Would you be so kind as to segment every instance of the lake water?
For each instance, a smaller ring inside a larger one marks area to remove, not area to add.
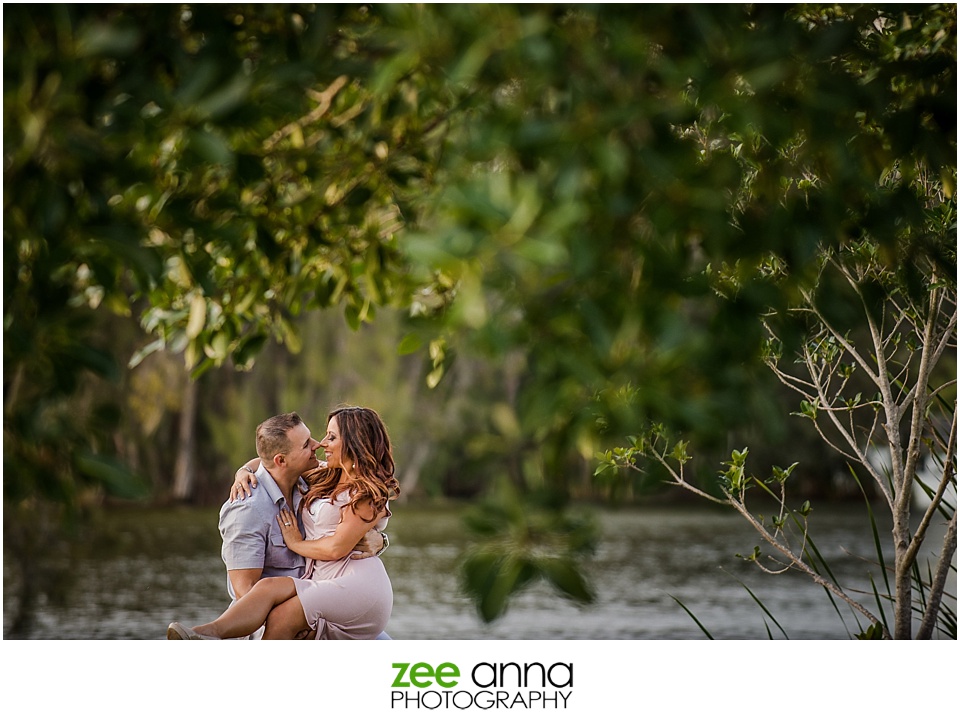
[[[859,630],[852,614],[845,610],[842,620],[824,592],[799,572],[768,576],[734,555],[750,553],[759,542],[743,520],[728,511],[710,508],[638,508],[594,511],[602,528],[602,540],[589,566],[591,582],[598,593],[595,604],[579,606],[554,595],[546,585],[537,583],[512,600],[506,616],[490,625],[483,624],[459,588],[457,561],[468,542],[459,509],[398,506],[389,528],[392,544],[383,559],[394,585],[395,603],[388,633],[396,639],[654,640],[705,639],[703,631],[677,601],[681,601],[716,639],[765,639],[769,637],[797,639],[847,639]],[[41,601],[31,639],[160,639],[171,619],[195,624],[215,618],[228,603],[216,525],[217,509],[104,513],[101,550],[83,556],[76,565],[76,581],[65,602]],[[863,507],[822,506],[814,512],[814,540],[836,575],[860,589],[869,590],[870,574],[880,585],[873,539]],[[16,578],[4,560],[4,629],[8,629]],[[764,613],[745,585],[776,618],[783,632]],[[950,594],[956,596],[956,578],[951,581]]]

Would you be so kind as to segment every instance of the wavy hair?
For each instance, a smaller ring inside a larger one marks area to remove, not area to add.
[[[340,407],[329,413],[327,423],[336,416],[339,427],[342,447],[341,458],[346,457],[354,463],[353,479],[348,479],[341,468],[319,468],[304,474],[304,478],[311,486],[301,503],[300,512],[315,500],[323,498],[335,498],[345,491],[349,491],[351,496],[349,504],[361,519],[372,523],[385,509],[387,503],[400,495],[400,486],[394,475],[395,471],[391,442],[383,421],[374,410],[361,407]],[[367,519],[357,512],[358,505],[368,501],[375,513],[373,518]]]

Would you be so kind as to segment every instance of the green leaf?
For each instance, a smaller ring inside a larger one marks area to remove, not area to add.
[[[405,335],[398,345],[397,352],[400,355],[408,355],[417,351],[423,347],[423,339],[417,334],[412,332]]]
[[[670,457],[677,460],[682,464],[684,464],[692,458],[687,452],[688,441],[679,441],[674,447],[670,454]]]
[[[579,602],[588,603],[595,601],[595,594],[584,577],[575,560],[568,558],[543,558],[536,561],[536,566],[546,580],[564,595]]]
[[[207,310],[206,301],[202,294],[195,294],[191,300],[189,319],[186,328],[186,335],[189,340],[193,340],[198,337],[205,327]]]
[[[713,640],[714,638],[707,629],[688,607],[682,603],[679,599],[672,595],[670,596],[691,618],[701,630],[708,639]]]
[[[124,465],[114,458],[89,452],[82,452],[77,455],[76,462],[77,470],[82,474],[102,484],[109,495],[127,499],[141,499],[148,494],[149,489],[143,479],[133,473]]]
[[[474,600],[481,618],[486,622],[491,622],[505,613],[510,595],[532,579],[534,571],[530,565],[511,554],[504,555],[499,550],[481,549],[468,556],[461,566],[465,589]]]
[[[77,54],[81,56],[95,56],[99,55],[124,57],[130,54],[139,46],[141,39],[141,32],[136,28],[129,25],[124,20],[120,24],[112,25],[108,23],[95,22],[88,25],[80,32],[77,42]]]
[[[201,117],[214,119],[223,117],[241,106],[247,101],[252,83],[252,78],[243,72],[235,74],[233,78],[202,99],[198,104],[196,108]],[[211,162],[228,163],[233,164],[233,152],[225,140],[217,136],[217,152],[224,160]]]
[[[238,367],[245,368],[252,366],[255,359],[266,343],[269,337],[261,332],[250,336],[243,340],[233,352],[233,361]]]
[[[292,354],[299,354],[302,350],[302,341],[298,327],[291,321],[285,318],[279,319],[280,335],[280,340]]]
[[[208,357],[219,363],[226,358],[230,341],[230,336],[225,330],[221,330],[214,335],[209,345],[205,345],[205,351]]]
[[[190,148],[201,158],[207,162],[215,165],[232,166],[235,161],[233,151],[226,139],[217,132],[209,131],[194,131],[190,136]]]
[[[361,316],[361,310],[357,306],[350,304],[345,307],[344,311],[344,315],[348,325],[353,331],[357,331],[360,327],[362,323]]]
[[[164,340],[161,337],[146,345],[133,354],[128,364],[128,368],[132,369],[136,367],[149,355],[164,348],[165,344]]]
[[[874,623],[863,632],[854,636],[857,640],[883,640],[883,626],[879,623]]]

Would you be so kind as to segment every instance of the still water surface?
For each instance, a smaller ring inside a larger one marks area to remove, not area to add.
[[[716,639],[767,639],[768,633],[777,639],[845,639],[859,631],[852,615],[846,612],[842,620],[823,591],[798,572],[767,576],[735,555],[750,553],[758,541],[740,518],[723,510],[697,508],[650,508],[594,511],[602,529],[602,539],[588,567],[598,601],[584,607],[554,596],[545,584],[535,584],[512,601],[505,617],[488,626],[480,622],[473,605],[458,589],[457,560],[469,542],[458,509],[397,508],[389,528],[392,544],[383,559],[394,585],[395,601],[388,633],[396,639],[420,640],[465,639],[587,640],[704,639],[706,635],[677,601],[681,601]],[[194,624],[214,619],[228,603],[216,527],[217,510],[204,511],[155,511],[135,517],[129,512],[107,514],[104,523],[110,527],[108,548],[80,559],[76,583],[64,605],[40,604],[33,639],[160,639],[171,619]],[[862,507],[824,507],[816,512],[815,542],[837,576],[868,591],[870,575],[878,579],[874,542]],[[6,630],[13,586],[5,563],[4,614]],[[783,632],[769,619],[744,585],[774,614]],[[132,532],[132,520],[138,519],[141,531]],[[956,594],[955,578],[949,592]]]

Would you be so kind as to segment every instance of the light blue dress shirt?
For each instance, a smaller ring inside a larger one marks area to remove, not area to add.
[[[255,474],[258,484],[246,498],[225,502],[220,510],[219,527],[223,541],[221,555],[228,571],[227,586],[231,599],[237,599],[229,579],[229,571],[240,569],[262,569],[261,577],[300,577],[304,570],[304,559],[285,546],[277,517],[281,509],[289,509],[278,485],[262,463]],[[288,510],[296,516],[302,534],[303,528],[297,513],[299,502],[306,490],[306,484],[301,477],[293,490],[293,510]]]

